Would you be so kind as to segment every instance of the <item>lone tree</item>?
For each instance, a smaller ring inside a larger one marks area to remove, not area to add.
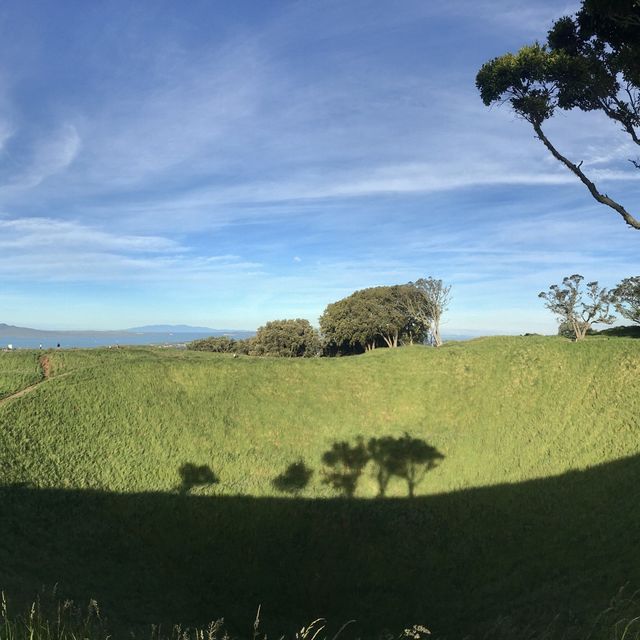
[[[614,297],[604,288],[600,288],[597,281],[586,283],[586,294],[582,288],[583,275],[575,274],[563,279],[562,285],[551,285],[548,291],[539,293],[539,297],[545,300],[545,306],[560,317],[560,323],[566,323],[571,329],[576,341],[581,340],[586,336],[592,325],[597,323],[612,324],[616,318],[608,312]],[[587,301],[582,297],[586,295]]]
[[[543,124],[559,110],[578,109],[585,112],[597,111],[605,115],[627,134],[632,143],[640,146],[640,3],[636,0],[583,0],[582,7],[574,17],[562,17],[554,23],[543,45],[537,43],[521,48],[516,54],[508,53],[484,64],[477,75],[476,84],[485,105],[510,103],[515,113],[530,123],[537,137],[554,157],[563,164],[584,184],[595,200],[617,212],[630,227],[640,230],[640,219],[629,212],[621,203],[602,193],[583,169],[583,161],[576,163],[565,157],[544,132]],[[640,160],[627,158],[639,170]]]
[[[442,315],[446,311],[451,300],[450,290],[451,286],[444,285],[442,280],[430,277],[419,279],[406,285],[409,291],[403,298],[404,308],[417,326],[426,327],[431,343],[436,347],[442,346],[440,327]]]
[[[616,309],[622,316],[635,323],[640,324],[640,275],[623,279],[612,292]]]

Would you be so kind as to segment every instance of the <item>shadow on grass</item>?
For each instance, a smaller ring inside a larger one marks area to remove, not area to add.
[[[178,493],[186,494],[195,487],[205,487],[214,485],[219,483],[219,479],[213,470],[207,465],[198,465],[191,463],[184,463],[179,467],[178,472],[181,481],[177,488]]]
[[[465,490],[425,498],[369,500],[182,496],[173,494],[118,494],[93,491],[41,490],[17,486],[0,488],[0,589],[26,604],[41,585],[59,583],[59,594],[81,600],[96,598],[113,623],[125,627],[156,622],[202,622],[224,616],[232,628],[248,631],[259,603],[264,630],[280,634],[323,615],[338,624],[355,617],[361,630],[401,629],[416,623],[424,624],[439,636],[481,635],[483,625],[499,616],[511,617],[516,623],[544,625],[556,613],[569,610],[577,623],[602,609],[622,584],[640,585],[640,521],[639,498],[640,455],[583,471],[517,484]]]
[[[272,485],[277,491],[295,496],[299,496],[308,485],[314,471],[306,465],[303,460],[298,460],[288,466],[284,472],[275,477],[272,481]]]

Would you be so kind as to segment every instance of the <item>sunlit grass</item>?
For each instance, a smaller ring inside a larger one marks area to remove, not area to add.
[[[40,380],[42,376],[42,372],[38,362],[38,353],[27,351],[0,351],[0,399],[1,399],[23,388]]]
[[[216,494],[278,495],[270,481],[298,459],[318,471],[323,452],[336,440],[410,433],[437,447],[447,457],[417,490],[427,494],[561,473],[637,453],[640,447],[636,432],[640,410],[640,342],[624,339],[597,339],[575,344],[560,338],[487,338],[436,349],[416,347],[393,351],[381,350],[360,357],[290,361],[163,350],[135,349],[56,352],[51,355],[52,374],[69,374],[0,409],[0,482],[27,482],[40,487],[102,488],[117,491],[170,491],[179,484],[178,469],[184,462],[210,466],[221,482],[200,492]],[[36,379],[39,374],[33,354],[3,354],[4,371],[21,372],[0,377],[15,389]],[[378,490],[373,477],[368,473],[361,479],[356,496],[373,498]],[[305,496],[334,496],[316,472]],[[388,495],[404,495],[404,484],[392,480]]]
[[[267,608],[270,635],[288,632],[319,614],[337,621],[355,617],[368,631],[417,623],[432,626],[437,635],[492,629],[498,615],[522,631],[524,618],[535,621],[534,631],[510,636],[542,638],[555,613],[572,610],[576,615],[555,628],[554,639],[577,623],[581,634],[620,583],[640,584],[640,552],[637,545],[640,462],[640,340],[597,337],[577,344],[558,338],[485,338],[435,349],[419,347],[378,351],[352,358],[293,360],[241,357],[145,348],[51,352],[51,378],[28,394],[0,405],[0,584],[23,603],[43,584],[63,583],[64,593],[100,601],[121,629],[157,621],[185,620],[195,625],[227,615],[235,633],[262,602]],[[404,434],[426,440],[446,456],[418,487],[416,500],[406,500],[406,484],[393,479],[386,500],[375,500],[378,489],[371,468],[365,469],[353,501],[341,500],[323,480],[321,457],[334,441]],[[278,492],[273,480],[299,461],[313,471],[309,485],[292,494]],[[23,371],[25,386],[40,377],[35,353],[2,354],[4,371]],[[209,469],[218,482],[184,488],[179,469]],[[623,640],[612,622],[598,637]],[[637,626],[629,613],[626,636],[632,638]]]

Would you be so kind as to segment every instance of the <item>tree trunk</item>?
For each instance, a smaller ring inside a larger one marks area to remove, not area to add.
[[[398,344],[398,333],[397,331],[392,335],[382,335],[383,339],[389,348],[397,348]]]
[[[432,328],[433,347],[440,347],[442,344],[442,339],[441,339],[439,323],[434,321]]]
[[[377,474],[378,490],[379,488],[378,495],[379,498],[384,498],[386,494],[386,490],[390,479],[389,475],[384,470],[380,469]]]
[[[583,323],[576,321],[572,322],[576,341],[584,339],[590,327],[590,323]]]

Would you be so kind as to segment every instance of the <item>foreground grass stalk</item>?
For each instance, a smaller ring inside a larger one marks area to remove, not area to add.
[[[118,640],[122,638],[146,640],[268,640],[268,635],[261,630],[260,606],[248,635],[230,635],[222,618],[211,622],[207,626],[190,628],[179,625],[173,626],[168,634],[163,632],[160,626],[153,625],[147,633],[110,633],[95,600],[90,600],[86,609],[78,608],[69,599],[56,604],[54,617],[50,620],[38,597],[24,615],[10,615],[5,594],[0,592],[0,640]],[[465,640],[545,640],[640,640],[640,599],[638,591],[628,596],[623,587],[612,600],[610,605],[596,616],[592,624],[577,628],[562,615],[557,615],[551,624],[537,626],[534,620],[525,628],[512,627],[508,619],[497,620],[491,629],[477,636],[466,636]],[[398,634],[385,630],[372,634],[362,634],[355,620],[346,621],[334,634],[327,629],[327,620],[318,618],[291,635],[279,635],[279,640],[387,640],[435,640],[439,637],[422,625],[412,625]]]

